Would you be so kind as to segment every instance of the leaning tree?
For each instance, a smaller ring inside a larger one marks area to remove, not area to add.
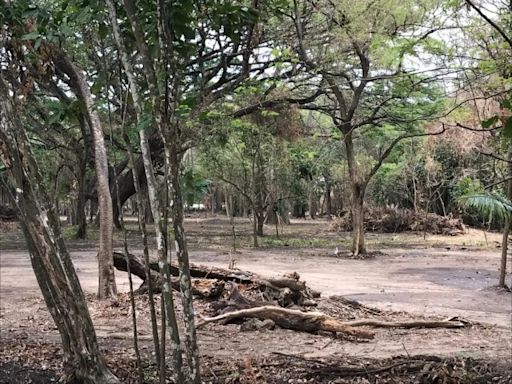
[[[64,382],[95,384],[118,383],[119,381],[109,370],[99,349],[93,324],[89,314],[86,301],[70,257],[62,238],[59,220],[47,191],[32,150],[22,113],[24,97],[19,91],[9,87],[0,73],[0,158],[3,172],[2,180],[7,183],[8,190],[13,191],[12,200],[17,210],[19,219],[28,245],[31,263],[44,299],[61,337],[64,354]]]

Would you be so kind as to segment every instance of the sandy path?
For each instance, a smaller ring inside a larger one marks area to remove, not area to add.
[[[388,255],[379,256],[372,260],[351,260],[315,255],[310,249],[306,255],[292,249],[276,251],[262,250],[246,250],[236,256],[238,268],[249,270],[265,275],[270,275],[296,271],[314,288],[321,291],[324,296],[335,295],[344,295],[375,307],[425,315],[460,316],[471,320],[511,328],[512,295],[485,289],[495,283],[499,257],[495,252],[448,251],[443,249],[387,250]],[[1,304],[14,301],[17,297],[39,295],[39,289],[31,268],[28,256],[25,251],[0,252],[0,290]],[[95,292],[97,285],[97,270],[95,254],[90,251],[76,251],[71,253],[84,291]],[[212,251],[196,251],[191,253],[191,261],[205,264],[226,267],[229,259],[228,255]],[[129,288],[125,273],[116,273],[119,291],[125,291]],[[140,282],[135,278],[135,285]]]

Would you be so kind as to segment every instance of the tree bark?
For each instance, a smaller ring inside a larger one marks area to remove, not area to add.
[[[129,165],[131,168],[131,174],[136,195],[136,202],[134,202],[137,207],[137,213],[139,228],[142,233],[142,238],[144,258],[145,264],[143,268],[145,279],[143,279],[148,297],[151,322],[156,366],[160,368],[161,359],[160,352],[160,340],[158,332],[158,328],[153,291],[152,274],[149,264],[149,255],[148,236],[146,226],[146,220],[145,216],[147,212],[143,205],[144,203],[144,199],[138,172],[135,168],[135,162],[133,154],[133,148],[128,135],[128,130],[126,126],[124,126],[123,135],[123,139],[126,145],[129,159]],[[115,253],[114,256],[114,264],[117,269],[116,262]],[[120,32],[115,28],[116,33]],[[113,4],[109,2],[109,7]],[[128,259],[131,257],[128,254]]]
[[[331,220],[332,216],[332,209],[331,186],[331,182],[329,178],[326,178],[325,200],[325,205],[326,209],[325,211],[327,218],[327,220]]]
[[[166,327],[169,331],[171,341],[170,345],[172,352],[173,377],[178,384],[184,382],[184,378],[181,345],[173,299],[169,279],[169,262],[167,258],[167,250],[160,209],[161,205],[156,191],[156,180],[151,155],[151,150],[147,133],[144,129],[139,129],[139,138],[151,209],[155,223],[156,244],[161,276],[164,281],[162,306],[165,310],[162,316],[165,317]],[[154,117],[157,125],[161,127],[161,119],[159,101],[159,91],[150,54],[145,40],[143,28],[136,14],[135,4],[130,0],[124,0],[123,4],[133,33],[135,37],[137,46],[141,54],[143,62],[143,71],[151,96],[155,113]],[[138,125],[143,120],[143,108],[134,71],[124,45],[117,20],[115,5],[112,0],[107,0],[107,5],[116,43],[120,52],[122,63],[129,83],[130,91],[136,111]],[[160,370],[164,370],[163,358],[166,350],[162,347]],[[164,332],[162,332],[161,346],[165,344]],[[161,380],[166,380],[162,375]],[[162,143],[165,149],[165,142]]]
[[[350,131],[344,135],[344,139],[348,166],[351,188],[351,208],[353,224],[352,247],[352,252],[355,257],[366,253],[365,241],[364,218],[364,198],[366,186],[366,182],[362,181],[363,177],[359,172],[356,162],[353,144],[352,134]]]
[[[176,253],[179,266],[180,274],[179,278],[183,310],[183,317],[185,328],[184,332],[189,368],[189,374],[192,384],[201,384],[200,371],[200,364],[195,323],[195,318],[192,297],[192,287],[190,271],[188,250],[184,227],[183,205],[180,172],[181,163],[179,155],[179,143],[180,139],[177,125],[171,128],[170,168],[171,174],[171,199],[172,219],[174,232]]]
[[[509,216],[505,221],[503,231],[502,241],[501,256],[499,275],[499,279],[498,286],[503,288],[507,288],[506,281],[507,262],[508,254],[508,240],[510,233],[511,220]],[[507,181],[507,198],[512,201],[512,180]],[[512,176],[512,163],[508,162],[507,166],[509,177]],[[509,150],[508,156],[508,160],[511,161],[512,159],[512,150]]]
[[[53,208],[31,149],[27,135],[9,99],[9,92],[0,77],[0,157],[7,169],[9,182],[16,191],[15,204],[27,243],[33,269],[47,306],[61,337],[64,354],[64,376],[61,381],[69,383],[106,384],[120,383],[118,379],[110,372],[99,349],[94,328],[80,284],[62,237],[58,217]]]
[[[265,216],[264,211],[259,211],[261,212],[256,212],[257,226],[257,235],[260,236],[264,236],[264,226]]]
[[[352,252],[354,256],[362,255],[366,253],[365,240],[364,217],[364,193],[360,184],[356,183],[356,184],[352,186],[353,190],[352,199],[352,209],[353,231],[352,238],[353,236],[352,248]]]
[[[86,200],[85,197],[85,182],[87,167],[85,156],[85,148],[84,151],[84,157],[80,161],[80,166],[78,182],[78,193],[76,205],[76,214],[77,226],[76,238],[80,239],[84,239],[87,234],[87,219],[85,209]]]
[[[316,220],[318,207],[316,194],[313,186],[310,187],[309,198],[309,213],[311,220]]]
[[[197,325],[200,327],[210,322],[247,317],[253,317],[261,319],[269,319],[278,325],[283,328],[307,332],[316,332],[320,331],[337,332],[365,339],[372,339],[375,333],[364,330],[360,330],[337,320],[321,312],[304,312],[296,310],[272,306],[262,306],[259,307],[244,309],[238,311],[225,313],[215,317],[205,318]]]
[[[84,103],[87,115],[87,119],[92,132],[94,148],[94,158],[97,182],[98,201],[100,218],[99,245],[98,255],[99,273],[99,279],[98,298],[104,299],[117,293],[112,259],[113,239],[113,207],[109,184],[108,160],[103,131],[99,117],[95,109],[94,104],[89,86],[84,76],[79,68],[64,54],[61,52],[56,55],[56,62],[70,78],[78,98]]]

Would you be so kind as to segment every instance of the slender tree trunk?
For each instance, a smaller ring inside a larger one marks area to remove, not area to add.
[[[260,236],[264,236],[264,230],[263,232],[265,217],[264,211],[263,210],[256,213],[257,223],[257,235]]]
[[[239,196],[240,205],[241,209],[241,215],[243,218],[247,218],[249,217],[247,200],[246,199],[241,193]]]
[[[133,149],[126,128],[123,134],[123,138],[127,147],[129,159],[129,164],[132,169],[132,175],[136,196],[137,214],[139,226],[142,233],[143,249],[145,268],[146,280],[148,283],[148,294],[149,304],[151,323],[156,365],[159,366],[161,360],[160,351],[160,344],[158,332],[158,328],[153,291],[153,285],[151,277],[149,251],[148,238],[145,219],[145,215],[147,211],[144,207],[143,199],[143,193],[141,189],[138,173],[135,170],[135,162],[133,154]]]
[[[316,220],[318,207],[316,193],[315,194],[314,189],[311,185],[309,195],[309,213],[311,220]]]
[[[325,199],[325,213],[326,211],[327,220],[331,220],[332,216],[332,207],[331,188],[331,183],[328,179],[326,182]]]
[[[269,225],[278,223],[278,209],[276,201],[275,203],[269,205],[266,210],[266,218],[265,222]]]
[[[154,224],[155,222],[152,212],[149,194],[148,193],[147,186],[143,191],[144,197],[143,201],[145,213],[144,217],[145,221],[145,224]]]
[[[99,349],[93,324],[90,317],[82,290],[61,234],[59,220],[53,208],[31,149],[27,135],[9,99],[9,92],[0,77],[0,158],[6,167],[9,182],[17,194],[13,198],[27,243],[33,268],[44,299],[61,337],[64,354],[64,368],[65,374],[61,381],[68,383],[103,384],[119,383],[118,379],[110,372]]]
[[[510,233],[511,219],[507,218],[504,225],[503,232],[501,252],[501,258],[499,274],[499,279],[498,286],[505,288],[506,286],[506,273],[507,269],[508,247],[508,240]],[[512,201],[512,179],[507,182],[507,198]],[[512,176],[512,163],[507,164],[509,178]],[[512,150],[509,150],[508,156],[508,160],[511,161],[512,159]]]
[[[178,127],[171,127],[172,132],[170,154],[171,180],[172,218],[175,240],[176,255],[178,260],[180,273],[179,277],[180,285],[180,290],[182,294],[183,317],[185,328],[185,345],[187,349],[187,355],[189,367],[189,374],[190,382],[194,384],[201,384],[199,353],[198,348],[195,324],[195,318],[192,299],[192,288],[190,272],[188,250],[184,227],[183,206],[180,173],[180,168],[181,164],[178,152],[179,150],[179,144]]]
[[[226,189],[224,189],[225,207],[226,216],[229,218],[232,218],[233,216],[233,207],[232,200],[231,196]]]
[[[165,242],[166,236],[163,232],[163,223],[161,219],[160,202],[157,195],[155,174],[151,157],[151,151],[147,133],[144,129],[140,129],[139,134],[142,156],[152,214],[155,221],[155,230],[157,250],[161,275],[164,281],[162,289],[163,304],[165,308],[164,314],[171,341],[170,345],[172,353],[173,379],[178,383],[184,383],[183,365],[180,339],[175,311],[174,303],[169,280],[169,261],[167,257],[167,248]],[[162,125],[159,102],[159,94],[148,49],[144,39],[144,32],[137,17],[134,3],[130,0],[123,0],[124,8],[130,21],[131,28],[135,36],[137,45],[141,51],[144,63],[144,73],[151,95],[155,110],[155,117],[156,123],[160,128]],[[143,116],[142,101],[139,94],[132,66],[125,48],[118,23],[115,6],[112,0],[107,0],[107,5],[116,43],[120,52],[122,62],[130,87],[130,91],[137,114],[137,123],[141,123]],[[165,342],[163,333],[160,341],[161,347]],[[161,354],[161,362],[165,357],[165,349]],[[159,367],[164,371],[164,363]],[[165,149],[165,141],[163,144]]]
[[[256,249],[258,246],[258,224],[256,211],[253,204],[252,210],[253,218],[253,245]]]
[[[354,256],[366,253],[365,241],[364,218],[364,192],[361,191],[360,185],[356,184],[353,188],[352,205],[352,209],[353,231],[352,235],[353,237],[352,248],[352,252]]]
[[[80,239],[84,239],[87,234],[87,219],[85,209],[86,200],[85,197],[85,182],[87,166],[85,159],[80,160],[80,166],[78,184],[78,194],[76,212],[78,229],[77,227],[76,238]]]
[[[344,137],[349,174],[351,186],[351,205],[353,233],[352,236],[352,252],[354,256],[366,253],[365,241],[364,218],[364,199],[366,184],[366,182],[362,181],[362,175],[359,174],[356,163],[353,145],[352,135],[349,131]]]
[[[95,109],[89,86],[85,78],[80,69],[75,66],[65,54],[59,53],[55,59],[71,79],[78,97],[84,102],[88,121],[92,132],[94,147],[94,156],[97,184],[97,189],[100,219],[99,244],[98,256],[99,270],[99,281],[98,298],[103,299],[116,294],[116,288],[112,256],[113,254],[113,210],[112,201],[109,184],[108,161],[103,131],[99,117]]]

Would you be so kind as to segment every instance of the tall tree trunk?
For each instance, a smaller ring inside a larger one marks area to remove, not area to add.
[[[139,129],[139,136],[143,162],[152,214],[155,221],[155,230],[157,251],[160,269],[164,282],[162,289],[162,304],[165,309],[163,315],[170,335],[172,356],[173,378],[177,383],[184,383],[184,377],[180,338],[178,328],[173,298],[170,285],[169,261],[167,257],[167,248],[165,242],[166,237],[163,231],[163,224],[160,209],[161,205],[157,195],[155,174],[151,157],[151,150],[147,133],[144,129]],[[159,96],[154,72],[147,46],[144,39],[144,33],[136,12],[134,3],[130,0],[123,0],[124,8],[129,19],[132,31],[135,36],[137,45],[142,54],[144,74],[151,94],[155,110],[155,118],[157,126],[162,127],[159,103]],[[137,123],[140,124],[143,118],[143,108],[133,69],[124,45],[117,19],[115,6],[113,0],[107,0],[107,5],[116,43],[120,52],[121,60],[129,83],[130,91],[136,111]],[[161,346],[165,345],[164,332],[160,340]],[[161,354],[162,362],[165,356],[164,349]],[[160,369],[165,370],[164,364],[161,364]]]
[[[134,151],[125,125],[123,133],[123,139],[126,145],[129,159],[129,165],[132,170],[132,176],[134,188],[136,192],[136,202],[139,228],[142,233],[143,250],[145,265],[145,270],[146,280],[148,284],[148,297],[151,323],[155,357],[157,368],[161,362],[160,349],[160,341],[159,336],[153,291],[153,283],[151,277],[148,239],[145,216],[147,211],[144,207],[144,199],[139,178],[139,173],[135,171],[136,163],[133,155]]]
[[[241,194],[239,195],[239,199],[240,207],[241,217],[246,218],[250,217],[249,216],[248,209],[248,203],[246,198]]]
[[[317,197],[313,186],[310,187],[309,198],[309,214],[311,219],[314,220],[316,219],[317,215],[318,206],[317,201]]]
[[[254,206],[254,204],[252,204],[252,208],[253,224],[253,245],[256,249],[259,245],[258,244],[258,224],[256,210]]]
[[[179,136],[178,127],[175,126],[171,128],[172,133],[170,147],[171,194],[172,206],[172,218],[175,240],[176,254],[178,261],[180,273],[179,275],[180,289],[182,295],[183,317],[185,328],[184,334],[189,368],[189,374],[190,382],[194,384],[201,384],[199,353],[198,348],[195,324],[195,319],[192,298],[192,288],[190,272],[188,250],[184,227],[183,205],[182,196],[180,172],[180,168],[181,164],[179,156]]]
[[[266,210],[266,221],[265,219],[266,224],[270,225],[274,225],[278,223],[278,204],[279,203],[275,202],[274,203],[269,205]]]
[[[499,279],[498,286],[505,288],[506,286],[506,273],[507,269],[508,247],[508,240],[510,233],[511,219],[507,218],[504,225],[503,232],[501,252],[501,258],[499,274]],[[512,180],[507,180],[507,198],[512,201]],[[509,162],[507,165],[508,172],[508,176],[512,178],[512,163]],[[508,154],[508,160],[512,162],[512,148]]]
[[[356,184],[352,186],[353,190],[352,195],[352,219],[353,231],[352,235],[353,239],[352,246],[352,252],[354,256],[366,253],[365,241],[364,218],[364,191],[362,190],[360,185],[356,183]]]
[[[84,239],[87,234],[87,219],[85,209],[86,200],[85,197],[85,181],[87,168],[87,164],[85,159],[80,159],[80,166],[78,182],[78,192],[76,210],[76,216],[78,228],[75,236],[79,239]]]
[[[332,206],[331,187],[331,181],[328,179],[326,179],[325,201],[325,211],[327,218],[327,220],[331,220],[332,216]]]
[[[225,208],[226,215],[228,218],[232,218],[233,216],[233,208],[231,196],[226,189],[227,188],[224,188],[224,192]]]
[[[58,216],[53,208],[34,157],[25,131],[9,99],[9,93],[2,79],[0,79],[0,157],[7,169],[9,182],[17,193],[13,201],[16,205],[22,227],[27,243],[33,268],[44,299],[61,337],[64,354],[64,367],[65,375],[61,381],[69,383],[102,384],[119,383],[118,379],[110,372],[99,349],[93,324],[88,311],[86,302],[69,254],[62,238]]]
[[[264,236],[263,228],[264,228],[265,215],[264,210],[260,210],[262,211],[256,212],[257,224],[257,235],[260,236]]]
[[[87,115],[87,119],[92,132],[94,147],[94,158],[96,174],[99,211],[100,216],[99,221],[100,226],[99,237],[98,263],[99,265],[99,281],[98,298],[103,299],[116,294],[116,288],[113,264],[113,210],[112,201],[109,184],[108,161],[103,131],[99,117],[95,109],[94,104],[89,86],[85,78],[80,69],[75,66],[64,53],[57,53],[56,61],[70,78],[75,89],[75,93],[84,103]]]
[[[354,256],[366,253],[365,241],[364,218],[364,198],[366,186],[366,182],[362,180],[362,175],[360,175],[356,163],[353,145],[352,135],[349,131],[344,137],[349,174],[351,186],[351,207],[353,231],[352,236],[352,252]]]

